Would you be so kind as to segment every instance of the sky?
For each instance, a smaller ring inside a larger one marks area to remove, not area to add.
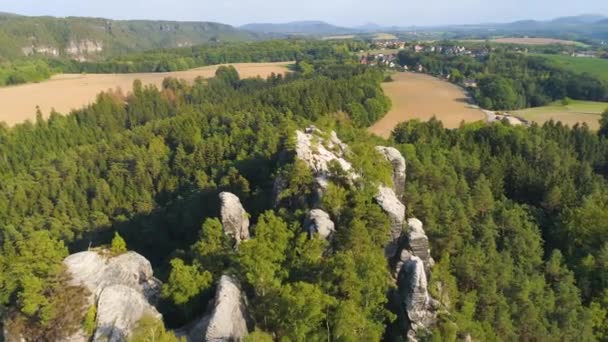
[[[385,26],[429,26],[449,24],[471,24],[493,22],[507,22],[525,19],[543,20],[558,17],[590,13],[608,15],[608,0],[422,0],[279,0],[85,0],[0,0],[0,12],[8,12],[26,15],[79,16],[91,16],[115,19],[140,19],[194,21],[211,21],[237,25],[255,22],[267,22],[276,23],[303,20],[320,20],[343,26],[355,26],[367,23],[374,23]]]

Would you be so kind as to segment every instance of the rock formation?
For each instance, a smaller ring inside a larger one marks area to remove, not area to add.
[[[428,292],[427,276],[426,275],[423,261],[418,257],[410,254],[406,252],[401,254],[402,258],[401,260],[402,266],[398,278],[398,290],[400,295],[403,300],[403,305],[408,318],[409,328],[406,334],[409,341],[416,341],[417,331],[426,330],[431,326],[436,323],[437,317],[438,302],[431,298]]]
[[[389,217],[390,223],[390,239],[389,243],[385,248],[385,257],[390,258],[394,257],[398,250],[399,241],[402,234],[405,221],[405,207],[401,201],[400,202],[395,193],[392,189],[385,186],[379,186],[378,191],[379,191],[375,198],[376,201]]]
[[[405,159],[400,152],[396,149],[392,147],[377,146],[376,150],[381,154],[391,163],[393,170],[392,178],[393,184],[393,188],[398,199],[402,199],[403,197],[404,190],[406,178],[406,163]]]
[[[354,171],[352,165],[345,158],[347,151],[347,146],[339,140],[335,132],[331,132],[328,138],[321,137],[322,133],[315,126],[310,126],[304,131],[296,130],[296,152],[297,158],[305,162],[312,171],[316,181],[317,189],[319,199],[329,183],[329,179],[332,175],[330,168],[331,163],[337,163],[348,176],[351,181],[359,177]]]
[[[185,336],[189,342],[218,342],[241,341],[248,333],[248,327],[247,302],[238,282],[232,277],[224,274],[219,281],[212,307],[209,314],[203,317],[190,327],[184,329],[176,335]]]
[[[415,218],[407,220],[408,227],[407,236],[407,245],[409,249],[413,255],[419,257],[423,262],[427,272],[434,263],[430,255],[430,252],[428,238],[423,228],[423,225],[421,221]]]
[[[399,296],[402,301],[401,305],[407,317],[406,325],[409,328],[404,333],[409,341],[417,341],[416,337],[418,332],[427,330],[436,323],[437,317],[437,312],[440,306],[439,302],[432,298],[428,292],[428,284],[427,280],[430,273],[430,269],[434,263],[430,255],[428,239],[423,229],[423,225],[420,220],[414,218],[407,220],[408,228],[405,241],[405,246],[401,251],[400,256],[395,267],[395,277],[397,281]]]
[[[131,287],[123,285],[113,285],[105,288],[101,291],[97,304],[97,327],[94,336],[94,341],[122,342],[126,340],[130,332],[136,327],[137,323],[143,316],[148,315],[161,319],[162,317],[150,303],[144,295]]]
[[[311,238],[314,234],[318,234],[321,238],[325,239],[329,239],[335,231],[335,224],[330,218],[329,214],[322,210],[318,209],[314,209],[309,212],[307,219],[304,224],[304,228]]]
[[[238,245],[240,242],[249,239],[249,216],[243,207],[238,197],[231,193],[223,192],[220,194],[221,206],[221,220],[225,234],[235,239]]]
[[[160,293],[161,284],[159,280],[153,277],[153,272],[150,262],[142,256],[134,252],[130,252],[114,257],[105,256],[103,252],[86,251],[68,256],[64,261],[65,266],[72,277],[71,284],[83,286],[90,292],[89,305],[97,305],[97,322],[94,337],[94,341],[106,340],[111,341],[124,341],[141,318],[148,314],[160,318],[161,316],[151,303],[155,302]],[[70,341],[86,341],[83,337],[77,338],[83,334],[79,333],[71,337]]]
[[[351,163],[346,159],[348,152],[348,146],[341,141],[333,130],[326,138],[323,133],[314,126],[310,126],[304,131],[296,131],[296,152],[297,158],[305,162],[312,171],[316,181],[318,198],[320,199],[330,180],[333,175],[330,165],[337,163],[342,169],[348,180],[354,183],[360,176],[353,168]],[[391,223],[390,241],[385,250],[385,256],[390,259],[396,255],[399,242],[405,222],[405,207],[398,197],[393,189],[379,184],[375,200],[388,215]],[[394,177],[400,184],[405,182],[405,161],[399,152],[392,148],[383,148],[382,152],[391,161],[394,171]]]

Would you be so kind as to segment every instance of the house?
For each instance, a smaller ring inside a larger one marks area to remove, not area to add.
[[[424,48],[422,45],[418,45],[418,44],[414,46],[414,51],[417,53],[421,52],[425,49]]]
[[[477,85],[476,80],[472,79],[465,79],[463,82],[464,87],[471,88],[477,88]]]

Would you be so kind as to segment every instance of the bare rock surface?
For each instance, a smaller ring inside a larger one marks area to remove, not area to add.
[[[402,234],[405,221],[405,207],[401,201],[397,197],[393,189],[385,186],[378,186],[378,193],[375,198],[376,201],[381,208],[386,212],[389,217],[390,223],[390,236],[391,240],[385,249],[385,255],[387,258],[391,258],[395,256],[398,250],[398,246],[399,240]]]
[[[409,250],[411,251],[413,255],[419,257],[423,261],[426,270],[429,270],[433,263],[430,253],[429,243],[428,238],[423,228],[423,223],[419,220],[415,218],[412,218],[407,221],[408,226],[407,235],[407,242]]]
[[[205,341],[210,342],[217,342],[240,341],[248,334],[247,319],[247,302],[238,282],[230,276],[223,274],[219,282],[215,297],[214,306],[213,310],[209,317],[208,324],[205,334]]]
[[[309,213],[304,225],[306,232],[311,236],[318,234],[321,238],[325,239],[329,239],[335,231],[335,226],[334,222],[330,218],[329,214],[322,210],[318,209],[312,209]]]
[[[330,166],[333,163],[337,163],[346,173],[351,180],[358,178],[358,175],[354,171],[351,163],[344,158],[347,151],[347,146],[337,137],[336,133],[332,131],[328,138],[324,138],[319,130],[312,125],[304,131],[296,130],[296,152],[297,158],[305,162],[312,171],[320,191],[323,192],[327,187],[331,175]]]
[[[74,254],[67,257],[64,262],[72,276],[72,283],[75,285],[82,285],[89,290],[91,294],[97,298],[102,290],[111,285],[124,285],[132,288],[141,293],[150,300],[152,300],[159,295],[161,285],[159,280],[153,277],[153,272],[151,264],[146,258],[135,252],[128,252],[115,257],[108,258],[93,251],[87,251]]]
[[[131,287],[123,285],[114,285],[103,288],[98,300],[97,319],[97,326],[93,341],[99,341],[120,342],[126,340],[130,333],[136,326],[138,321],[146,315],[150,315],[159,319],[163,318],[154,307],[150,305],[146,297],[141,293]]]
[[[404,191],[406,178],[406,163],[405,159],[399,151],[395,148],[391,147],[377,146],[376,150],[385,157],[387,161],[391,163],[393,169],[392,178],[393,184],[393,188],[397,197],[401,199],[403,198]]]
[[[220,194],[221,208],[221,219],[224,231],[226,235],[230,236],[236,240],[238,245],[241,241],[249,240],[249,217],[242,205],[239,198],[234,194],[227,192],[223,192]]]
[[[437,322],[437,311],[439,307],[439,303],[429,295],[427,277],[422,259],[405,251],[401,256],[400,262],[401,266],[398,277],[398,290],[403,300],[403,304],[408,319],[409,327],[406,335],[409,341],[417,341],[416,335],[420,331],[426,331]]]
[[[161,284],[159,280],[154,277],[150,262],[142,256],[134,252],[129,252],[113,257],[104,255],[105,252],[86,251],[68,256],[64,261],[65,266],[72,277],[71,284],[83,286],[90,292],[89,305],[97,305],[97,322],[93,341],[125,341],[143,315],[148,314],[160,318],[161,316],[151,303],[155,302],[160,293]],[[86,341],[85,334],[79,332],[68,339],[73,342]]]

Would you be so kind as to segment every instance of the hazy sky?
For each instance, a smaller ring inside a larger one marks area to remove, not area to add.
[[[608,14],[608,0],[415,0],[234,0],[42,0],[0,0],[0,11],[31,15],[76,16],[93,16],[117,19],[153,19],[207,21],[214,21],[237,25],[253,22],[284,22],[298,20],[322,20],[341,25],[358,25],[370,22],[386,25],[408,26],[413,25],[425,26],[429,25],[492,22],[501,22],[525,19],[548,19],[556,17],[588,13]]]

